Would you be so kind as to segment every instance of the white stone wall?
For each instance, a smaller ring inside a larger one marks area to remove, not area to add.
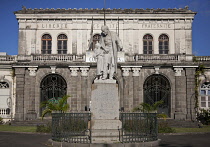
[[[119,18],[119,36],[122,41],[124,47],[124,51],[129,54],[143,54],[143,43],[142,39],[145,34],[152,34],[154,42],[153,43],[154,54],[159,54],[158,47],[158,39],[161,34],[166,34],[169,38],[169,54],[192,54],[192,22],[194,15],[177,14],[157,14],[159,15],[151,14],[135,14],[131,15],[127,14],[107,14],[106,20],[107,19],[106,23],[111,31],[118,32],[118,16]],[[92,16],[94,20],[93,23],[93,34],[97,33],[101,33],[101,26],[104,24],[103,15],[95,14],[89,14],[91,15],[83,14],[48,14],[38,14],[34,15],[26,14],[16,14],[19,21],[19,54],[24,54],[28,55],[33,54],[41,54],[41,39],[42,35],[46,34],[50,34],[52,37],[52,54],[57,54],[57,36],[60,34],[66,34],[68,38],[68,54],[77,54],[79,55],[84,54],[88,46],[88,40],[90,40],[90,36],[92,20]]]
[[[8,96],[7,96],[2,99],[0,99],[0,110],[1,112],[0,117],[4,118],[5,120],[6,121],[12,118],[14,118],[15,111],[14,107],[15,109],[15,90],[16,84],[14,83],[13,70],[11,68],[4,66],[6,67],[0,66],[0,82],[7,82],[9,84],[9,88],[6,93],[5,93],[4,89],[1,89],[1,91],[0,95],[8,94]],[[6,115],[5,110],[7,109],[5,108],[10,108],[10,115]],[[7,105],[9,104],[10,106]],[[9,101],[8,99],[9,97]]]

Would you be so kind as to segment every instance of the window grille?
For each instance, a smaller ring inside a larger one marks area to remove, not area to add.
[[[159,74],[155,74],[150,76],[145,80],[144,85],[144,102],[149,104],[153,104],[158,101],[162,100],[164,102],[158,109],[158,113],[164,113],[169,116],[170,116],[170,105],[171,89],[170,84],[168,80],[168,79],[163,76]]]

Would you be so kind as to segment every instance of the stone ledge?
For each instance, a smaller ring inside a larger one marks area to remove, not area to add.
[[[155,147],[159,145],[161,140],[159,139],[155,141],[148,142],[134,143],[114,143],[110,144],[106,143],[97,143],[87,144],[75,143],[59,142],[54,141],[51,139],[48,140],[48,145],[50,145],[54,147],[141,147],[139,146],[146,147]]]

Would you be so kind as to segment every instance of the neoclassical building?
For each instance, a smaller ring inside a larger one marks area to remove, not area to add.
[[[100,40],[101,28],[104,23],[104,11],[101,9],[28,9],[24,7],[15,13],[19,26],[18,56],[10,56],[5,53],[0,53],[0,116],[8,119],[23,120],[39,119],[42,112],[40,105],[41,101],[52,100],[56,100],[67,94],[71,96],[68,100],[71,112],[82,112],[91,109],[91,95],[92,85],[96,76],[96,63],[94,57],[94,47],[96,42]],[[186,7],[178,9],[106,9],[106,24],[110,30],[117,33],[123,44],[123,51],[118,51],[118,71],[114,78],[116,79],[118,84],[120,105],[121,111],[130,112],[134,107],[143,102],[152,103],[163,99],[164,104],[160,106],[158,112],[167,114],[169,118],[186,120],[189,119],[195,119],[195,107],[198,99],[199,107],[204,108],[210,107],[210,100],[209,95],[210,87],[206,81],[210,76],[208,70],[210,57],[197,57],[192,54],[192,24],[196,13]],[[198,86],[199,98],[195,99],[195,90],[196,86],[195,77],[195,73],[201,63],[206,66],[205,75],[200,76],[201,81]]]

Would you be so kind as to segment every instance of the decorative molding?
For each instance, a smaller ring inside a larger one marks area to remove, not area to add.
[[[3,82],[5,78],[5,75],[0,75],[0,82]]]
[[[132,69],[130,68],[122,68],[123,72],[123,76],[129,76],[129,71]]]
[[[79,68],[75,67],[71,68],[70,67],[71,75],[72,76],[78,76],[77,70],[78,72]]]
[[[26,66],[22,65],[15,65],[11,67],[18,68],[37,68],[39,66],[30,66],[24,65]]]
[[[121,68],[141,68],[143,66],[137,66],[133,65],[135,66],[121,66]]]
[[[89,68],[91,66],[67,66],[70,68]]]
[[[51,70],[51,73],[55,73],[56,71],[56,66],[50,66]]]
[[[133,74],[133,76],[139,76],[140,74],[140,72],[141,68],[132,68]]]
[[[80,68],[81,72],[81,76],[88,76],[88,72],[89,68]]]
[[[181,76],[182,74],[181,73],[183,69],[184,68],[174,68],[175,72],[175,76]]]
[[[155,74],[159,74],[159,72],[160,66],[154,66]]]
[[[37,68],[30,67],[28,68],[29,72],[29,75],[32,76],[36,76],[36,74]]]
[[[199,66],[172,66],[175,68],[197,68]]]

